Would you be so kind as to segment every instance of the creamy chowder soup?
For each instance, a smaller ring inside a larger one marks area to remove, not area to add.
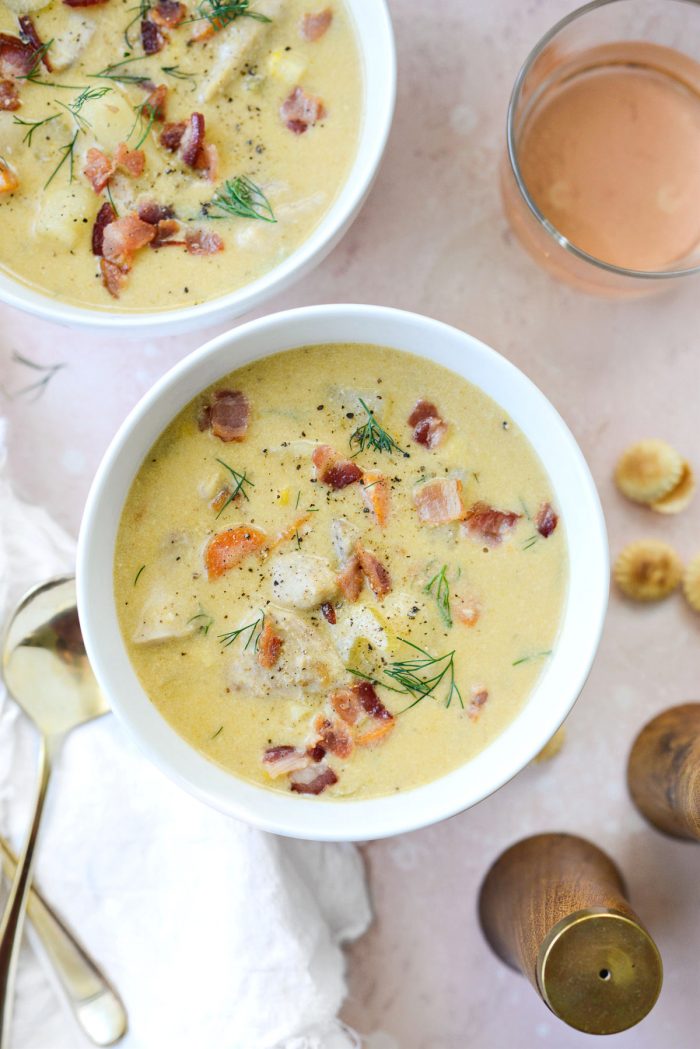
[[[163,433],[141,466],[126,501],[116,544],[115,593],[125,644],[143,687],[165,719],[201,753],[238,776],[274,789],[335,799],[380,796],[428,782],[471,759],[501,732],[524,705],[555,644],[568,579],[566,539],[547,477],[526,438],[501,408],[476,387],[440,366],[398,351],[370,345],[331,345],[300,348],[255,362],[228,375],[190,404]]]
[[[348,173],[357,148],[362,100],[360,60],[350,16],[341,0],[325,5],[305,0],[0,0],[0,270],[57,298],[85,306],[134,311],[194,305],[240,288],[280,263],[308,237],[333,202]]]

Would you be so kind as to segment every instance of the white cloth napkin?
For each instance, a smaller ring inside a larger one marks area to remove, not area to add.
[[[104,968],[123,997],[129,1013],[130,1030],[122,1049],[345,1049],[361,1044],[354,1034],[335,1019],[346,990],[341,944],[360,935],[371,920],[361,859],[353,846],[290,841],[259,832],[213,811],[180,790],[144,760],[111,714],[75,731],[67,741],[55,772],[38,853],[35,880]],[[42,509],[17,501],[6,475],[4,427],[0,419],[0,613],[2,621],[26,587],[72,567],[75,544]],[[28,947],[21,958],[12,1049],[81,1049],[89,1045],[51,985],[47,962]],[[36,739],[31,726],[0,689],[0,827],[18,845],[25,834],[28,804],[34,790]]]

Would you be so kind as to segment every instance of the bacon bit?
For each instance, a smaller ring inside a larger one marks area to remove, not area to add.
[[[122,267],[112,261],[102,258],[100,262],[103,283],[106,289],[113,298],[119,298],[120,292],[127,282],[128,268]]]
[[[263,755],[262,763],[266,771],[271,778],[276,778],[282,775],[307,768],[312,759],[306,752],[293,746],[285,745],[267,747]]]
[[[344,722],[336,720],[332,722],[321,714],[315,721],[315,730],[318,734],[318,743],[337,757],[348,758],[354,749],[354,742]]]
[[[392,591],[392,585],[390,574],[386,567],[372,554],[358,545],[357,554],[362,571],[375,595],[381,599]]]
[[[208,405],[204,405],[199,418],[199,430],[211,429],[213,435],[226,443],[243,440],[247,433],[250,414],[250,406],[247,396],[241,391],[236,391],[225,389],[219,389],[214,392]]]
[[[358,720],[361,710],[360,700],[356,690],[352,687],[344,687],[333,692],[330,697],[330,704],[335,713],[347,724],[352,725]]]
[[[305,40],[311,42],[315,42],[321,38],[327,31],[332,21],[333,13],[329,7],[322,11],[315,13],[305,13],[301,21],[300,28],[301,37]]]
[[[489,546],[496,546],[500,544],[508,531],[514,527],[521,515],[516,513],[497,510],[482,502],[477,502],[465,513],[465,521],[462,528],[470,537],[485,542]]]
[[[240,563],[248,556],[263,550],[268,538],[264,532],[254,527],[242,525],[217,534],[211,539],[206,548],[204,557],[209,580],[217,579]]]
[[[205,117],[200,113],[192,113],[187,122],[180,143],[180,155],[184,164],[193,168],[195,167],[204,142],[205,130]]]
[[[100,5],[109,1],[107,0],[63,0],[64,4],[72,8],[82,8]]]
[[[214,497],[209,504],[211,508],[219,512],[220,512],[227,503],[231,495],[231,488],[224,486]],[[240,491],[236,497],[237,499],[240,494]]]
[[[155,230],[150,224],[143,222],[136,214],[131,214],[116,219],[105,227],[103,239],[103,254],[105,258],[123,268],[130,269],[134,253],[152,241],[155,236]]]
[[[165,120],[168,94],[168,87],[165,85],[160,85],[152,88],[142,108],[146,115],[152,116],[153,120],[161,122]]]
[[[0,195],[8,193],[13,193],[19,186],[19,180],[14,171],[0,158]]]
[[[290,788],[294,793],[318,795],[338,781],[336,773],[329,766],[323,766],[319,772],[317,768],[308,768],[292,774]]]
[[[16,78],[24,76],[31,72],[35,62],[36,56],[35,48],[18,37],[0,32],[0,78]]]
[[[312,454],[312,461],[316,469],[316,476],[321,482],[334,490],[339,490],[362,479],[362,472],[354,461],[344,459],[332,448],[328,445],[318,445]]]
[[[535,526],[540,535],[547,539],[553,533],[557,526],[559,518],[548,501],[541,505],[535,520]]]
[[[368,716],[381,720],[393,720],[393,716],[381,701],[372,683],[368,681],[362,680],[353,684],[352,688],[358,697],[362,708]]]
[[[145,201],[138,205],[138,216],[141,220],[157,227],[161,221],[163,221],[175,218],[175,213],[173,208],[169,206],[160,205],[153,201]]]
[[[326,753],[325,749],[321,744],[317,744],[314,746],[309,746],[305,749],[308,756],[312,761],[317,763],[322,761]]]
[[[336,625],[337,619],[335,608],[330,602],[324,602],[321,606],[321,611],[324,617],[330,625]]]
[[[337,577],[338,586],[346,600],[352,603],[356,602],[359,597],[363,586],[364,576],[359,558],[356,554],[349,561]]]
[[[470,719],[474,721],[478,719],[481,709],[485,704],[489,697],[489,692],[484,688],[475,686],[472,690],[472,697],[467,712]]]
[[[86,155],[86,162],[83,172],[95,192],[99,194],[105,189],[116,169],[116,163],[98,148],[90,147]]]
[[[175,28],[186,18],[188,11],[186,5],[175,0],[159,0],[158,4],[149,11],[149,18],[158,25],[170,28]]]
[[[224,250],[224,243],[221,237],[217,234],[213,232],[202,230],[191,230],[186,233],[185,238],[185,244],[188,253],[194,255],[209,255],[217,253]]]
[[[413,439],[418,443],[428,448],[432,449],[440,445],[447,431],[448,427],[440,415],[438,410],[434,404],[425,400],[421,399],[417,403],[408,419],[408,424],[413,427]]]
[[[461,498],[462,484],[459,479],[449,478],[440,478],[422,483],[414,487],[412,495],[414,504],[421,522],[433,526],[438,526],[463,519],[465,512]]]
[[[166,37],[157,24],[149,18],[142,20],[140,25],[141,39],[143,50],[146,55],[153,55],[158,53],[162,50],[166,43]]]
[[[14,111],[20,108],[21,103],[17,86],[15,82],[11,80],[0,79],[0,111]]]
[[[149,246],[154,249],[166,246],[184,246],[186,242],[182,240],[177,240],[173,239],[180,230],[180,223],[174,219],[165,219],[158,222],[156,228],[156,236]]]
[[[141,149],[130,150],[126,144],[123,142],[118,144],[114,159],[115,166],[131,177],[138,178],[143,174],[146,161],[145,154]]]
[[[103,256],[103,241],[105,228],[114,221],[117,217],[116,213],[111,203],[105,201],[100,208],[95,219],[92,234],[92,251],[95,256]]]
[[[182,122],[175,122],[165,123],[159,137],[160,144],[167,150],[174,153],[179,149],[183,136],[187,126],[186,123]]]
[[[48,47],[44,48],[44,45],[39,36],[32,19],[29,15],[24,15],[18,18],[21,34],[25,41],[31,45],[36,53],[41,52],[41,60],[47,71],[48,72],[53,72],[53,67],[48,54]]]
[[[213,143],[204,143],[199,152],[194,166],[196,170],[201,172],[209,181],[216,181],[218,176],[219,164],[219,156],[217,148]]]
[[[481,608],[477,601],[471,602],[457,606],[456,611],[456,618],[464,625],[471,628],[477,624],[481,614]]]
[[[266,669],[270,669],[275,666],[278,661],[284,643],[282,638],[276,634],[273,625],[267,617],[258,639],[258,652],[257,659],[260,666]]]
[[[368,471],[363,474],[362,481],[362,496],[366,505],[374,514],[376,520],[380,527],[384,527],[388,521],[389,511],[389,483],[387,477],[378,471]]]
[[[392,717],[392,720],[383,722],[368,732],[360,736],[355,739],[356,746],[366,746],[374,743],[382,738],[394,728],[396,722]]]
[[[306,93],[301,87],[296,86],[280,108],[280,117],[287,128],[297,135],[305,133],[308,128],[324,117],[326,112],[322,100],[318,97]]]

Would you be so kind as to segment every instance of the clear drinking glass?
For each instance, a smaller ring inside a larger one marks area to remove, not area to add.
[[[501,172],[502,195],[507,218],[524,247],[552,275],[586,291],[616,297],[642,295],[666,287],[676,278],[700,271],[700,0],[594,0],[562,19],[539,41],[522,66],[513,89],[507,116],[507,149]]]

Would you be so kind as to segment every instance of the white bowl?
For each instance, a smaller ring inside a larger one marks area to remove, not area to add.
[[[585,460],[567,426],[541,392],[510,362],[471,336],[439,322],[414,314],[375,306],[331,305],[297,309],[255,320],[218,337],[180,362],[151,389],[126,419],[107,452],[89,494],[79,540],[77,568],[79,612],[88,655],[108,699],[150,759],[187,790],[222,811],[264,829],[286,835],[323,840],[364,840],[405,832],[444,819],[484,799],[527,765],[554,733],[569,712],[586,680],[600,637],[607,603],[609,571],[605,524],[596,489]],[[393,347],[438,362],[477,385],[504,408],[526,434],[547,471],[568,539],[570,577],[560,634],[553,655],[524,708],[503,733],[470,762],[429,784],[400,794],[369,800],[326,802],[270,790],[245,782],[207,760],[174,731],[149,700],[133,669],[120,633],[112,583],[115,541],[122,508],[135,475],[153,443],[178,412],[202,390],[233,369],[276,352],[303,345],[333,342],[373,343]]]
[[[230,320],[253,309],[303,276],[322,260],[341,238],[357,215],[371,187],[383,155],[393,116],[396,91],[396,54],[391,20],[385,0],[345,0],[354,22],[361,58],[363,78],[363,116],[357,153],[349,174],[334,203],[311,235],[286,259],[260,278],[228,294],[196,306],[149,312],[125,313],[107,309],[100,310],[63,303],[0,272],[0,301],[40,317],[63,325],[134,336],[178,334]]]

